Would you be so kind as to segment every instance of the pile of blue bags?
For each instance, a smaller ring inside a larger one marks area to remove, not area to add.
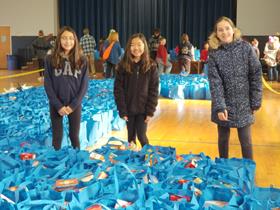
[[[177,155],[175,149],[171,147],[166,147],[146,145],[142,150],[138,151],[131,149],[130,144],[112,138],[105,146],[92,152],[75,150],[69,147],[65,147],[59,151],[55,151],[51,148],[34,143],[25,142],[21,144],[2,144],[0,148],[0,181],[0,209],[73,209],[77,210],[104,209],[146,209],[150,210],[163,209],[190,209],[194,210],[207,209],[211,210],[226,209],[252,209],[257,210],[272,209],[280,206],[280,190],[273,188],[259,188],[254,185],[255,163],[249,160],[239,159],[218,159],[212,160],[203,154],[193,154]],[[34,154],[33,159],[21,160],[21,154]]]
[[[43,87],[38,87],[19,92],[0,95],[0,141],[3,140],[11,142],[19,142],[29,140],[40,142],[41,145],[51,145],[51,131],[48,100]],[[113,129],[121,129],[125,126],[125,122],[119,116],[116,107],[113,95],[113,80],[109,79],[110,80],[94,80],[90,81],[88,92],[83,101],[83,105],[80,134],[81,144],[81,148],[83,149],[90,145],[92,145],[101,137],[109,132]],[[66,146],[70,144],[68,136],[68,119],[64,117],[64,134],[62,146]]]
[[[206,76],[201,75],[197,74],[191,74],[187,77],[178,75],[179,74],[165,74],[160,76],[160,82],[161,86],[160,95],[167,98],[176,99],[185,99],[206,100],[210,100],[211,98],[209,86],[209,82]]]
[[[64,137],[64,147],[59,151],[55,151],[51,146],[51,136],[48,101],[43,88],[33,88],[21,92],[5,94],[0,96],[0,209],[16,210],[51,209],[91,210],[96,209],[168,209],[191,209],[195,210],[206,209],[212,210],[225,209],[252,209],[256,210],[275,209],[280,207],[280,190],[275,188],[258,188],[255,184],[255,163],[249,160],[241,159],[218,159],[212,160],[203,154],[189,154],[177,155],[175,148],[147,145],[140,151],[132,145],[117,139],[110,139],[107,145],[90,152],[83,150],[88,146],[94,144],[96,140],[113,129],[121,129],[125,126],[125,122],[119,118],[113,96],[113,80],[99,80],[90,82],[89,90],[83,101],[83,106],[80,136],[81,140],[82,150],[76,150],[68,146],[67,131]],[[63,125],[68,127],[66,117]],[[197,80],[192,74],[189,79]],[[161,80],[161,88],[165,80]],[[176,80],[183,83],[183,79]]]

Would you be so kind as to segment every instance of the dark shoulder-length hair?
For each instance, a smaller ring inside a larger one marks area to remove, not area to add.
[[[62,68],[64,60],[63,55],[64,50],[61,45],[61,37],[64,32],[67,31],[72,33],[74,37],[74,46],[69,53],[69,57],[68,58],[73,69],[80,69],[82,66],[84,62],[83,55],[77,36],[75,32],[72,28],[68,26],[65,26],[61,28],[58,33],[55,44],[52,54],[52,65],[56,68]]]
[[[151,67],[153,65],[153,61],[151,59],[149,54],[149,50],[145,36],[141,33],[137,33],[130,36],[130,37],[126,45],[125,52],[123,57],[119,65],[118,64],[118,68],[122,68],[126,70],[127,72],[132,73],[133,57],[133,56],[131,53],[131,49],[132,40],[136,38],[139,38],[144,44],[144,52],[141,56],[141,61],[139,62],[142,62],[141,69],[142,72],[144,73],[148,71]]]

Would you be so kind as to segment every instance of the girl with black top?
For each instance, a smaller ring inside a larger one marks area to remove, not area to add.
[[[127,43],[124,55],[116,71],[116,77],[114,85],[114,95],[120,117],[127,121],[128,141],[135,143],[135,132],[140,142],[142,147],[146,144],[150,144],[146,135],[147,128],[147,124],[155,112],[158,101],[158,94],[159,78],[155,63],[150,58],[146,40],[143,34],[139,33],[131,36]]]
[[[69,132],[71,143],[74,148],[80,148],[79,133],[80,128],[81,108],[82,100],[87,90],[88,84],[88,66],[86,58],[83,56],[75,31],[71,28],[66,26],[61,29],[58,34],[53,52],[45,58],[45,73],[44,86],[49,100],[51,121],[53,136],[52,144],[56,150],[60,150],[61,146],[63,134],[63,116],[68,116],[69,122]]]

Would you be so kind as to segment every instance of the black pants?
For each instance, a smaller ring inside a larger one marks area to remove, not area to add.
[[[40,59],[38,58],[39,69],[44,69],[44,59]],[[39,72],[40,77],[44,76],[44,71],[40,71],[42,72]]]
[[[106,78],[115,78],[115,71],[116,65],[109,62],[106,62],[105,77]]]
[[[190,59],[186,59],[180,58],[182,59],[178,59],[178,62],[180,71],[184,71],[188,73],[190,73],[191,67],[191,61]]]
[[[52,106],[50,106],[50,112],[52,128],[53,137],[52,140],[52,144],[55,149],[55,150],[59,150],[61,147],[63,135],[63,117],[59,115],[59,114],[56,109]],[[70,114],[68,115],[69,125],[69,135],[71,142],[72,146],[75,148],[80,148],[79,133],[80,129],[81,111],[81,105],[80,105]]]
[[[158,51],[150,51],[150,57],[154,60],[156,60],[157,52]]]
[[[241,145],[242,153],[243,158],[252,159],[253,159],[252,145],[251,132],[251,126],[249,125],[241,128],[237,128],[238,132],[238,137]],[[229,148],[228,150],[229,145],[230,129],[231,128],[226,127],[218,126],[218,142],[219,154],[221,158],[228,158],[228,154]]]
[[[132,142],[136,143],[136,134],[138,138],[142,147],[146,144],[149,144],[149,142],[146,134],[147,130],[147,123],[145,123],[145,121],[146,115],[142,114],[137,114],[139,115],[129,115],[128,118],[127,124],[128,138],[128,142]]]

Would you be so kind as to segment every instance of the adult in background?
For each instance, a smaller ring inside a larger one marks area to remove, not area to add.
[[[93,36],[89,34],[91,33],[90,32],[88,28],[85,28],[83,31],[83,35],[80,40],[80,45],[82,49],[84,54],[87,58],[89,63],[89,73],[93,76],[94,76],[96,71],[95,72],[94,57],[94,50],[96,46],[96,42]]]
[[[38,60],[39,66],[40,69],[44,68],[44,59],[48,51],[48,50],[52,48],[51,44],[49,43],[47,39],[44,35],[43,29],[38,31],[38,36],[32,43],[32,48],[33,46],[35,56]],[[40,77],[44,76],[43,75],[43,72],[44,71],[40,72]]]
[[[260,51],[258,47],[259,43],[257,39],[255,37],[251,42],[251,44],[256,54],[258,59],[260,59]]]
[[[264,53],[264,61],[268,68],[268,80],[271,81],[278,81],[277,61],[277,53],[279,50],[279,46],[280,46],[279,42],[279,38],[275,36],[269,36],[269,40],[267,42],[265,46]]]
[[[161,37],[160,30],[159,28],[155,28],[153,31],[153,35],[152,36],[149,40],[149,44],[150,56],[153,60],[156,60],[157,52],[158,48],[160,44],[160,39]]]
[[[211,117],[212,121],[218,125],[218,142],[219,154],[221,158],[228,158],[230,130],[232,128],[237,128],[239,140],[241,145],[242,153],[243,158],[253,159],[251,131],[251,125],[254,121],[254,113],[261,107],[262,97],[262,70],[260,62],[249,43],[241,39],[241,32],[235,26],[231,19],[225,17],[221,17],[216,21],[213,32],[209,37],[209,46],[210,46],[208,63],[209,65],[209,78],[212,103],[211,109],[212,113]]]

